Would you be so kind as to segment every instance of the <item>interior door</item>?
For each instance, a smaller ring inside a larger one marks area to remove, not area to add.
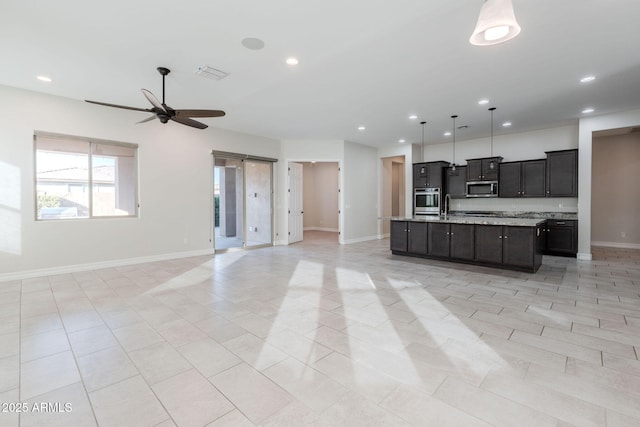
[[[299,163],[289,162],[288,175],[288,228],[289,230],[288,243],[295,243],[303,240],[303,165]]]

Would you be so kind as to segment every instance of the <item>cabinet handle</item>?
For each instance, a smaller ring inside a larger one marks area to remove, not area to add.
[[[504,239],[508,239],[508,236],[504,236]]]
[[[451,236],[455,235],[453,234],[455,233],[450,233]]]
[[[502,239],[503,237],[504,236],[499,236],[499,239]]]
[[[556,222],[556,225],[564,225],[567,223],[563,222]]]

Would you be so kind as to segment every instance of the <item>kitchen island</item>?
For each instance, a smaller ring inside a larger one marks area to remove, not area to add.
[[[391,217],[390,246],[393,254],[443,260],[531,272],[537,271],[541,264],[544,245],[543,227],[546,219],[538,218],[507,218],[485,217],[424,215],[413,217]]]

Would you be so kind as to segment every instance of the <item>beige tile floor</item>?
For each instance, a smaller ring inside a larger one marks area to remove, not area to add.
[[[640,426],[640,251],[593,248],[594,262],[546,256],[538,273],[530,274],[395,256],[389,253],[388,240],[338,246],[333,234],[305,233],[305,242],[294,245],[106,269],[0,283],[0,426],[258,426]]]

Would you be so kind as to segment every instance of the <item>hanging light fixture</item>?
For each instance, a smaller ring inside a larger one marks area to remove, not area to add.
[[[426,121],[422,121],[420,122],[422,129],[422,140],[421,157],[423,163],[425,161],[424,152],[424,126],[426,123]]]
[[[452,131],[453,140],[452,159],[452,163],[451,165],[452,171],[456,171],[455,156],[455,129],[456,131],[455,121],[458,116],[456,115],[452,115],[451,117],[453,122]]]
[[[493,157],[493,120],[494,112],[496,109],[496,107],[492,107],[488,109],[490,111],[491,115],[491,123],[490,152],[490,157]],[[491,170],[495,169],[496,165],[496,161],[492,158],[489,163],[489,167]]]
[[[516,37],[520,33],[521,28],[517,22],[515,17],[512,0],[485,0],[480,12],[475,29],[469,40],[471,44],[481,46],[498,44],[509,40]]]

